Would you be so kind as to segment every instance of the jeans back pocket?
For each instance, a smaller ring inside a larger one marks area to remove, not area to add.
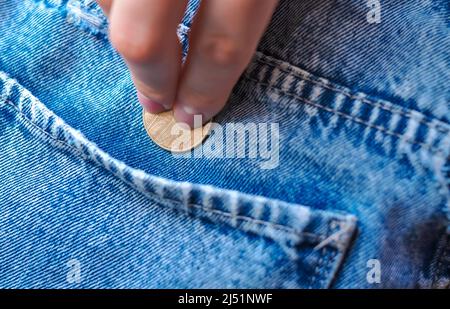
[[[330,286],[349,248],[355,231],[356,219],[352,215],[326,210],[318,210],[305,206],[205,185],[174,181],[155,176],[127,165],[102,150],[52,112],[41,102],[14,80],[0,73],[0,147],[0,186],[0,211],[6,215],[1,217],[2,267],[0,271],[0,287],[157,287],[324,288]],[[80,285],[74,285],[65,277],[67,262],[78,260],[82,270]],[[17,162],[12,170],[11,161]]]

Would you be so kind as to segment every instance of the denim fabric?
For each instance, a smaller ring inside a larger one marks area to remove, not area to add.
[[[449,11],[448,1],[382,1],[382,18],[379,24],[367,23],[367,1],[282,0],[251,64],[235,88],[225,109],[213,120],[218,123],[279,123],[279,166],[262,170],[260,158],[177,158],[152,143],[142,125],[141,110],[126,66],[107,40],[107,21],[93,0],[2,0],[0,7],[0,109],[0,287],[120,288],[131,287],[258,287],[313,288],[448,287],[450,274],[449,181],[450,166]],[[197,3],[193,1],[178,31],[186,53],[188,32]],[[370,281],[373,260],[379,262],[380,282]],[[74,265],[79,266],[79,280],[69,280]],[[211,146],[213,139],[206,139],[204,146]]]

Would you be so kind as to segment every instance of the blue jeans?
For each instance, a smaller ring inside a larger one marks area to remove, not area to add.
[[[0,288],[328,288],[448,287],[450,274],[449,184],[450,176],[450,91],[449,1],[385,0],[378,9],[375,1],[282,0],[251,64],[238,82],[225,109],[213,120],[220,126],[236,122],[251,131],[249,124],[278,124],[272,149],[278,149],[276,165],[263,167],[267,157],[246,155],[253,142],[245,137],[244,156],[174,156],[151,142],[142,126],[142,114],[128,70],[107,39],[107,20],[93,0],[5,0],[0,3]],[[178,32],[187,53],[187,35],[197,3],[193,0]],[[221,135],[216,130],[203,144],[206,150]]]

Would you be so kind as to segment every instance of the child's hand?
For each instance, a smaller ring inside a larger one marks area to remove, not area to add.
[[[187,0],[97,0],[110,19],[110,38],[112,43],[125,60],[131,71],[141,104],[150,112],[157,113],[173,108],[176,120],[193,125],[193,114],[202,114],[204,123],[223,108],[235,84],[249,62],[279,0],[203,0],[191,30],[189,54],[185,66],[181,70],[181,49],[176,32],[177,27],[181,20],[187,5]]]

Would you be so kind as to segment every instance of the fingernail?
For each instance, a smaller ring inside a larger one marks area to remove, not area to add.
[[[170,109],[170,106],[166,106],[158,103],[148,98],[140,92],[138,90],[137,95],[138,99],[140,103],[147,112],[155,114],[160,113],[166,111]]]
[[[201,113],[195,111],[191,108],[187,106],[182,106],[178,108],[175,108],[174,112],[174,116],[178,123],[186,123],[189,127],[193,128],[197,128],[202,126],[208,119]],[[177,103],[175,106],[179,106]]]

